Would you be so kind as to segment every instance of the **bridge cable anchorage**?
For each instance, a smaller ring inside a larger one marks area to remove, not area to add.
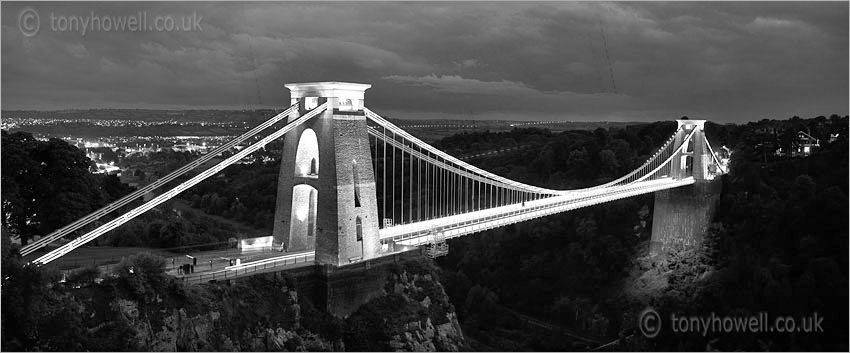
[[[285,110],[238,137],[224,144],[184,166],[155,181],[154,182],[135,191],[86,216],[51,233],[21,248],[20,253],[25,256],[75,231],[128,204],[205,163],[222,153],[252,137],[261,131],[288,117],[291,112],[297,110],[298,101]]]
[[[60,257],[138,216],[158,205],[176,196],[180,193],[208,178],[248,155],[256,151],[317,115],[327,110],[328,103],[326,102],[311,111],[288,123],[280,129],[270,134],[259,141],[241,150],[230,157],[149,201],[85,234],[36,259],[33,263],[44,265]]]

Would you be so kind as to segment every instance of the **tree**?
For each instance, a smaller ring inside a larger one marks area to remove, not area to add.
[[[589,174],[587,170],[590,165],[588,158],[589,158],[587,150],[584,148],[579,149],[575,149],[569,152],[566,162],[567,168],[568,171],[582,180],[586,179],[585,175]]]
[[[36,140],[32,135],[24,132],[8,133],[2,130],[2,224],[14,234],[21,236],[22,244],[26,244],[33,235],[50,233],[54,230],[86,215],[101,207],[109,201],[128,193],[131,189],[114,176],[96,175],[90,172],[94,167],[93,162],[80,150],[59,139],[52,139],[45,141]]]
[[[613,151],[608,149],[605,149],[599,152],[599,166],[600,176],[609,177],[613,177],[619,168],[619,163],[617,157]]]
[[[158,294],[162,292],[169,279],[165,274],[166,262],[164,258],[148,253],[141,253],[123,259],[115,268],[114,273],[118,276],[119,282],[123,284],[136,298],[145,303],[150,303],[154,301]]]

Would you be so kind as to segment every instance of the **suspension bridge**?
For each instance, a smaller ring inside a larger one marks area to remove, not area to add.
[[[615,180],[592,187],[568,190],[556,190],[526,184],[491,173],[452,156],[418,139],[365,106],[364,93],[372,85],[338,82],[286,84],[291,92],[291,106],[254,128],[154,182],[102,208],[23,247],[20,252],[26,256],[62,238],[79,235],[32,261],[37,264],[47,264],[90,242],[199,183],[279,138],[284,139],[277,193],[277,202],[272,236],[276,245],[289,254],[307,254],[315,263],[342,266],[391,254],[399,247],[427,246],[436,256],[446,251],[445,240],[554,214],[634,196],[677,188],[711,180],[727,172],[727,166],[714,152],[704,134],[704,120],[678,120],[677,130],[638,168]],[[190,172],[235,146],[260,137],[258,140],[211,167],[196,174]],[[176,180],[180,183],[146,202],[138,202],[142,196]],[[103,222],[108,215],[119,213],[116,218]],[[91,226],[97,220],[103,224]]]

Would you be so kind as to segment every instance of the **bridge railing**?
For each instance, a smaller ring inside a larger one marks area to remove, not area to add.
[[[314,263],[315,258],[314,254],[303,255],[282,259],[278,261],[258,263],[257,265],[242,266],[229,270],[225,270],[208,273],[202,273],[195,275],[187,275],[179,278],[186,283],[199,283],[208,282],[214,280],[219,280],[234,279],[238,277],[243,277],[264,272],[265,270],[278,268],[283,269],[298,264]]]

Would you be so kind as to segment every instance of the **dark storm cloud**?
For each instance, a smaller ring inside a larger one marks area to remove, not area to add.
[[[406,3],[288,3],[2,3],[2,109],[89,107],[230,107],[281,106],[288,102],[283,83],[314,81],[354,81],[374,84],[367,94],[367,106],[394,117],[607,120],[664,120],[686,115],[724,122],[848,112],[848,3],[642,3]],[[135,15],[140,10],[152,16],[203,16],[202,31],[180,33],[120,32],[61,33],[50,31],[50,15],[107,16]],[[23,36],[18,26],[18,13],[28,6],[40,13],[41,31],[32,38]]]

